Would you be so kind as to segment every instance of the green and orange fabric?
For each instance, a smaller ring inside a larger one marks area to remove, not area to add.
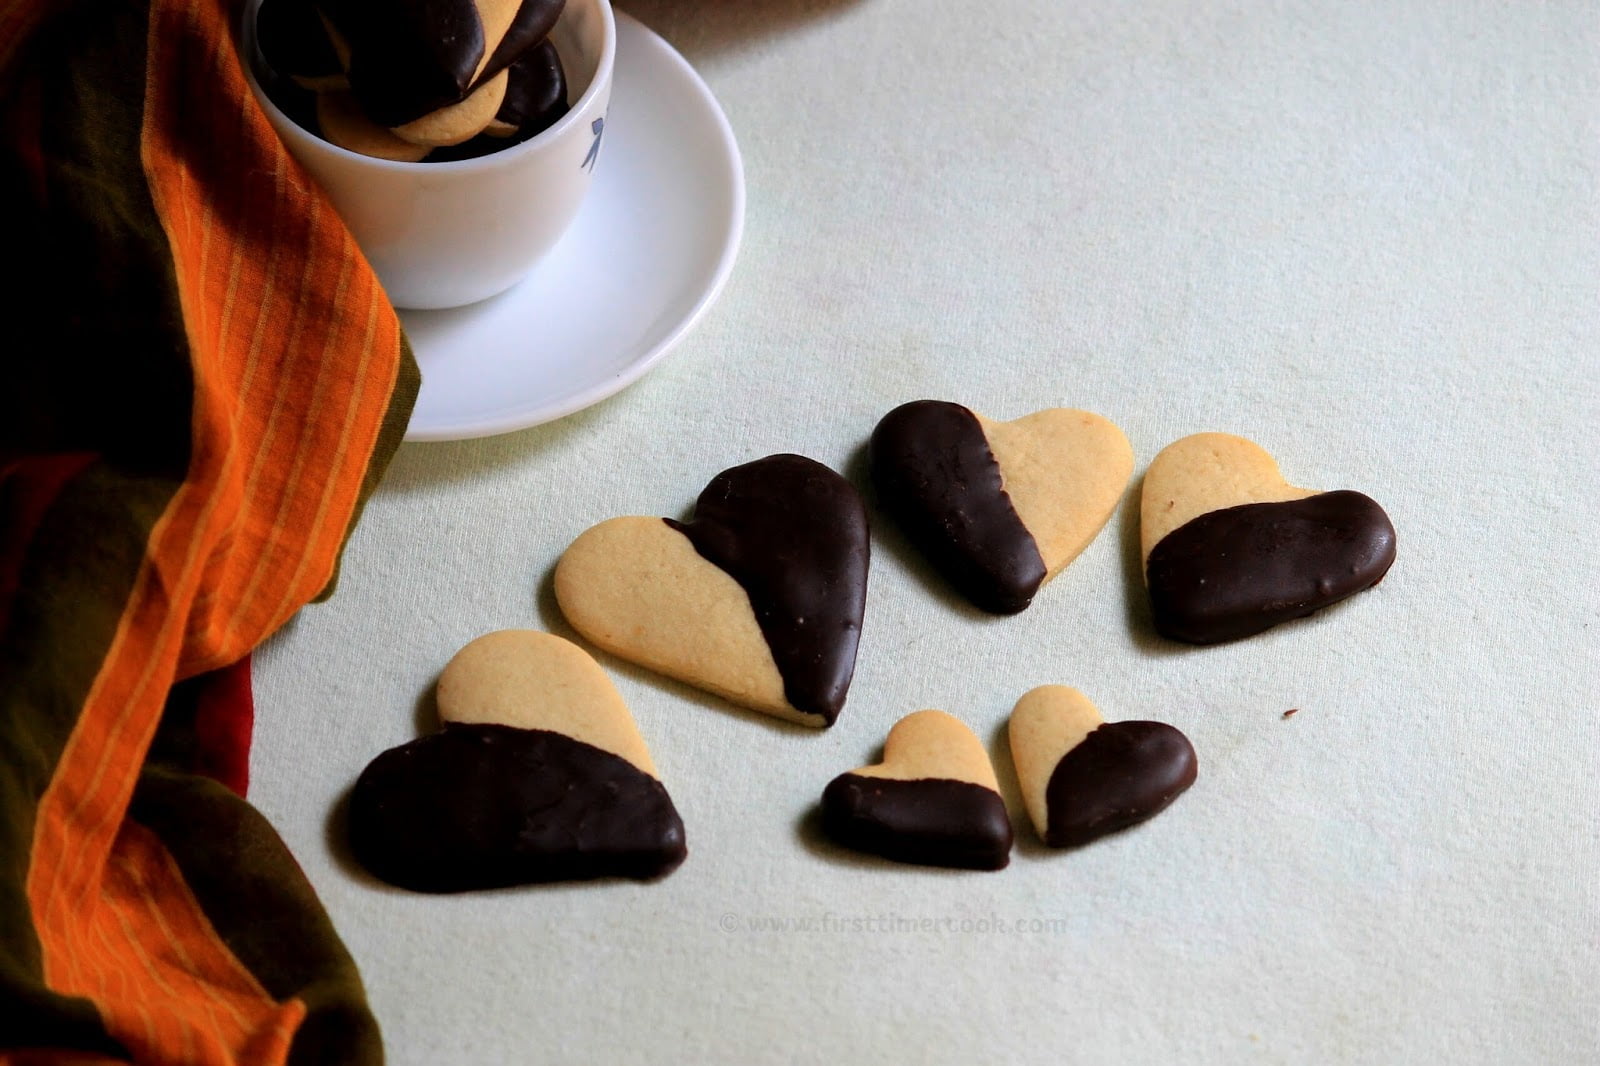
[[[418,384],[393,308],[323,196],[284,152],[247,88],[229,28],[236,11],[222,0],[0,0],[0,198],[9,274],[0,375],[0,1063],[378,1063],[382,1046],[355,967],[283,842],[243,798],[251,721],[248,654],[304,604],[331,590],[343,542],[403,431]]]

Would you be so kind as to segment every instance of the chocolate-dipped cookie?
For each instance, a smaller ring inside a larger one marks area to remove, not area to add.
[[[478,85],[487,64],[519,13],[519,0],[317,0],[334,48],[344,56],[350,87],[366,113],[377,125],[399,128],[464,100]]]
[[[1097,708],[1081,692],[1065,686],[1049,685],[1030,690],[1015,705],[1008,728],[1010,745],[1026,809],[1043,842],[1056,847],[1076,847],[1137,824],[1161,812],[1196,780],[1196,753],[1187,738],[1173,726],[1153,721],[1105,722]]]
[[[510,24],[478,76],[480,82],[510,67],[542,43],[549,43],[547,39],[564,9],[566,0],[522,0]]]
[[[1089,545],[1114,511],[1133,469],[1132,449],[1120,429],[1099,415],[1068,409],[1043,410],[1009,422],[994,422],[959,404],[924,399],[897,407],[879,422],[870,441],[870,469],[880,503],[931,562],[975,606],[993,613],[1015,613],[1027,607],[1040,587],[1066,567]]]
[[[402,139],[390,130],[374,123],[366,116],[351,93],[338,91],[317,92],[315,99],[315,117],[319,135],[334,145],[365,156],[401,162],[418,162],[430,153],[430,147]]]
[[[532,138],[556,123],[569,109],[564,70],[556,49],[548,40],[530,50],[507,70],[508,79],[505,96],[499,111],[481,134],[457,145],[436,148],[428,156],[429,162],[443,162],[480,157]]]
[[[412,143],[429,147],[459,145],[485,131],[493,122],[503,103],[508,85],[509,72],[503,70],[457,103],[438,109],[393,129],[394,136]]]
[[[508,84],[501,107],[483,132],[494,137],[524,139],[536,135],[556,122],[569,109],[564,70],[555,46],[546,40],[529,50],[508,68]]]
[[[1239,639],[1303,616],[1378,584],[1395,560],[1396,533],[1385,511],[1369,497],[1354,491],[1317,492],[1288,484],[1270,455],[1251,441],[1227,434],[1203,433],[1180,439],[1159,453],[1145,476],[1141,502],[1141,539],[1154,626],[1164,637],[1189,643],[1207,644]]]
[[[349,801],[348,833],[353,854],[370,872],[391,884],[421,892],[456,892],[531,883],[615,877],[650,879],[669,873],[686,857],[684,827],[621,697],[592,658],[571,642],[536,631],[506,630],[483,636],[464,647],[443,670],[436,689],[443,730],[382,753],[360,774]]]
[[[584,637],[613,654],[709,691],[744,706],[812,726],[830,726],[842,709],[851,679],[864,611],[869,557],[868,524],[863,504],[851,483],[823,465],[797,455],[780,453],[721,472],[702,491],[689,522],[647,517],[614,518],[583,532],[563,554],[554,572],[555,595],[566,618]]]
[[[997,870],[1007,865],[1014,835],[991,764],[980,741],[962,721],[939,710],[922,710],[900,719],[887,736],[882,762],[839,775],[826,787],[822,799],[823,828],[831,838],[844,846],[901,862],[968,869]]]
[[[396,161],[455,160],[485,155],[538,134],[567,110],[565,76],[549,35],[565,6],[565,0],[410,0],[378,4],[371,0],[265,0],[257,15],[256,36],[262,58],[259,80],[277,104],[302,124],[347,150]],[[300,90],[339,94],[302,102]]]

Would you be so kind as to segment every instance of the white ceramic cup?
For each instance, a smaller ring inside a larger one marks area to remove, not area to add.
[[[596,167],[612,84],[616,31],[610,0],[568,0],[551,35],[566,74],[571,109],[550,128],[522,143],[482,157],[452,162],[401,163],[363,156],[335,146],[297,125],[266,96],[256,78],[255,12],[260,0],[245,4],[243,63],[251,88],[289,151],[324,189],[374,269],[392,303],[400,308],[433,309],[461,306],[498,294],[522,279],[557,242],[576,215]]]

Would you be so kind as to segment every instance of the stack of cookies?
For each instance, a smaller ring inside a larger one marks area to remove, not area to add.
[[[368,156],[404,162],[455,160],[483,155],[530,138],[555,123],[568,109],[565,74],[550,35],[566,0],[263,0],[257,16],[256,35],[265,69],[260,79],[270,96],[295,121],[342,148]]]

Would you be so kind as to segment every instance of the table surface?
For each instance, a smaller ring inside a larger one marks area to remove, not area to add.
[[[394,1063],[895,1061],[1504,1063],[1593,1061],[1600,1044],[1600,713],[1596,487],[1600,485],[1600,9],[1582,2],[1200,0],[974,5],[937,0],[623,0],[694,62],[722,101],[744,151],[749,203],[742,255],[721,301],[679,349],[637,385],[578,416],[501,438],[403,447],[349,544],[336,597],[304,611],[259,654],[252,796],[302,861],[361,968]],[[997,419],[1057,405],[1098,411],[1127,431],[1141,468],[1168,442],[1198,430],[1233,431],[1263,444],[1298,485],[1361,489],[1385,504],[1399,532],[1399,559],[1383,585],[1321,615],[1230,646],[1187,649],[1153,635],[1139,580],[1136,491],[1086,552],[1020,616],[994,620],[961,606],[880,522],[855,684],[838,725],[817,733],[746,713],[605,656],[687,825],[691,858],[664,882],[554,886],[440,899],[379,886],[344,859],[334,812],[368,759],[433,727],[427,693],[448,656],[483,631],[525,626],[569,634],[549,593],[552,564],[580,530],[615,514],[681,515],[716,471],[771,452],[798,451],[859,478],[863,443],[883,412],[924,396],[955,400]],[[817,835],[811,813],[828,779],[874,758],[892,721],[919,707],[955,712],[983,737],[1016,804],[1003,727],[1015,698],[1042,682],[1080,687],[1112,718],[1162,718],[1186,731],[1200,754],[1199,782],[1159,819],[1074,853],[1049,853],[1024,826],[1009,870],[967,874],[898,866],[839,851]]]

